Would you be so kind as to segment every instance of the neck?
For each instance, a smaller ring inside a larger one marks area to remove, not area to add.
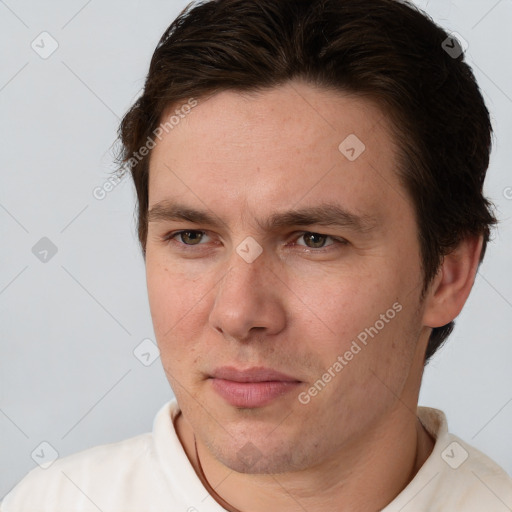
[[[176,421],[176,429],[188,456],[198,475],[214,499],[231,512],[247,511],[264,512],[277,509],[287,512],[304,511],[313,512],[332,508],[332,503],[340,503],[340,510],[360,511],[379,510],[393,500],[408,484],[423,464],[432,450],[434,442],[413,413],[400,402],[387,421],[364,434],[342,453],[333,454],[332,458],[321,465],[304,471],[275,475],[241,474],[231,470],[212,457],[208,449],[197,439],[197,452],[194,435],[189,425],[180,413]]]

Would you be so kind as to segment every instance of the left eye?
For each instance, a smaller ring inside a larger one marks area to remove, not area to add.
[[[297,244],[299,245],[303,245],[307,247],[315,249],[325,247],[325,243],[327,239],[335,240],[330,236],[312,232],[306,232],[301,235],[297,240],[303,239],[305,243],[303,244]],[[327,245],[333,245],[333,243]]]

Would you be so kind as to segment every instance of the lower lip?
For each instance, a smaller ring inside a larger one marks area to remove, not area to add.
[[[242,408],[255,408],[267,405],[281,396],[293,390],[301,383],[298,382],[284,381],[249,382],[245,383],[213,378],[212,383],[214,390],[232,406]]]

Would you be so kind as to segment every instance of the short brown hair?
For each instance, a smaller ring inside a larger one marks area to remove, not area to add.
[[[293,79],[302,79],[313,85],[355,94],[375,100],[389,116],[399,149],[397,173],[414,203],[421,251],[425,293],[446,255],[466,237],[483,235],[482,261],[492,225],[497,222],[490,202],[481,194],[489,160],[492,130],[488,112],[473,74],[461,51],[449,52],[449,48],[460,49],[456,40],[413,5],[399,0],[213,0],[188,5],[164,33],[153,55],[143,93],[122,120],[119,132],[122,145],[121,163],[130,168],[138,199],[138,234],[144,255],[147,233],[149,155],[135,160],[134,155],[152,136],[167,108],[192,97],[197,98],[225,90],[252,91],[273,88]],[[426,353],[426,362],[452,332],[454,321],[432,330]]]

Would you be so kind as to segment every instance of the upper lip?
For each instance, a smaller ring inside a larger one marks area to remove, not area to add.
[[[211,375],[212,378],[227,380],[241,383],[262,382],[278,381],[287,382],[299,382],[299,380],[295,378],[275,370],[263,367],[254,367],[246,369],[238,369],[234,367],[225,366],[215,369]]]

